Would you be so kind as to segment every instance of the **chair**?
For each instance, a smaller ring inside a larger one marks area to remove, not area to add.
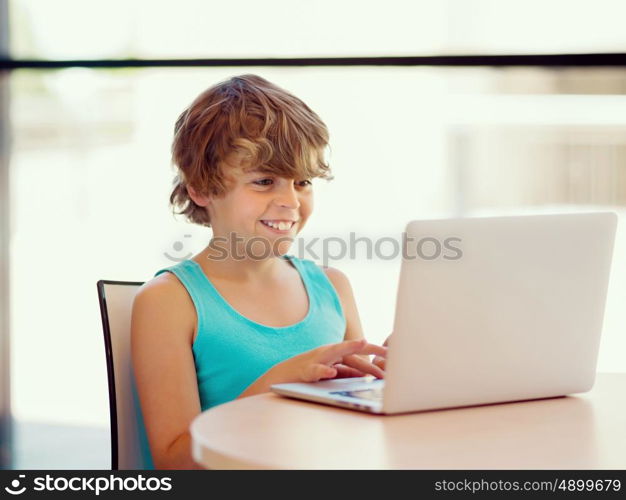
[[[110,412],[112,470],[137,469],[152,469],[153,467],[140,409],[132,370],[130,334],[132,302],[142,282],[131,282],[100,280],[97,285],[103,329],[106,355]]]

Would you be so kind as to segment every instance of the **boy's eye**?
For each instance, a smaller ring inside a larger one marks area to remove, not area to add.
[[[272,181],[273,183],[273,179],[267,178],[263,179],[261,179],[253,181],[254,184],[261,186],[269,186]],[[305,187],[312,185],[312,182],[309,180],[305,180],[297,182],[300,186]]]
[[[259,179],[261,180],[257,180],[253,181],[253,183],[261,186],[265,186],[270,185],[265,182],[272,182],[272,179]]]

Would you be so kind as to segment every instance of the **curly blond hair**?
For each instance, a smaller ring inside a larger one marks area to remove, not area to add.
[[[228,167],[244,166],[246,170],[255,169],[282,177],[302,180],[317,177],[331,180],[330,167],[324,160],[324,153],[329,137],[326,125],[304,102],[285,90],[257,75],[247,74],[233,77],[213,86],[201,93],[177,119],[172,147],[172,161],[177,170],[170,201],[175,213],[184,215],[188,221],[210,227],[210,219],[206,209],[196,204],[190,197],[187,190],[189,185],[200,194],[222,196],[229,188]]]

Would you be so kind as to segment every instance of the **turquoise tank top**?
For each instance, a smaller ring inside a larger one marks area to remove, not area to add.
[[[310,260],[284,255],[284,259],[290,262],[298,272],[306,290],[309,301],[308,313],[300,322],[284,327],[272,327],[255,322],[242,315],[223,298],[205,274],[199,264],[192,260],[185,260],[173,266],[159,270],[155,276],[165,272],[172,272],[185,287],[194,304],[197,316],[198,332],[192,346],[201,407],[202,411],[235,399],[250,385],[273,366],[289,358],[320,346],[343,341],[346,327],[346,320],[338,297],[334,287],[322,269]],[[142,445],[145,458],[151,463],[149,448]]]

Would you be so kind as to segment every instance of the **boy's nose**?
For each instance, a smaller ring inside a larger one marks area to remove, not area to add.
[[[299,199],[298,194],[294,186],[288,186],[282,190],[277,197],[276,202],[279,206],[282,206],[295,209],[300,207],[300,203]]]

